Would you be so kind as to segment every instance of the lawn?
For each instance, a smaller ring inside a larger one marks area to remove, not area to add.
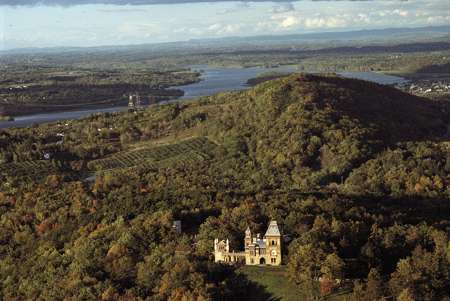
[[[263,301],[266,300],[293,301],[306,300],[300,289],[290,282],[285,275],[285,267],[283,266],[276,267],[266,266],[244,266],[239,268],[238,272],[246,275],[248,279],[255,283],[259,287],[255,291],[254,295],[252,295],[252,300],[259,300]]]
[[[285,274],[285,266],[243,266],[238,269],[239,273],[246,275],[247,278],[256,285],[249,301],[296,301],[309,300],[303,291],[303,290],[289,281]],[[344,301],[348,295],[348,291],[341,291],[340,293],[336,293],[326,297],[324,300],[335,301]]]

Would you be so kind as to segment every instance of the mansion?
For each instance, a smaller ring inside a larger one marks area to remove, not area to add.
[[[219,241],[216,237],[214,241],[214,252],[215,262],[240,263],[244,263],[247,265],[281,265],[281,235],[276,221],[271,221],[265,234],[262,238],[259,233],[255,236],[253,236],[249,227],[245,232],[244,246],[246,250],[242,251],[236,252],[234,250],[230,251],[229,243],[228,239]]]

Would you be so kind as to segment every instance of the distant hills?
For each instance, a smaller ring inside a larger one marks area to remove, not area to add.
[[[178,50],[182,49],[186,50],[197,51],[225,49],[232,50],[238,47],[250,48],[256,46],[260,47],[275,48],[280,47],[284,48],[288,45],[294,49],[314,49],[319,48],[348,46],[371,45],[391,44],[421,42],[448,42],[450,39],[450,25],[441,26],[410,28],[392,28],[337,32],[322,32],[284,35],[269,35],[244,37],[240,36],[233,37],[202,39],[194,39],[183,41],[149,44],[125,45],[109,45],[93,47],[69,47],[31,48],[23,48],[0,51],[0,53],[7,54],[45,53],[97,51],[104,51],[108,52],[121,51],[136,51],[143,50],[147,51]]]
[[[394,39],[417,38],[421,36],[430,38],[433,37],[450,37],[450,25],[443,26],[435,26],[411,28],[396,28],[374,29],[370,29],[351,31],[318,32],[312,33],[293,34],[285,35],[267,35],[244,37],[232,37],[208,39],[195,39],[189,40],[189,42],[204,43],[216,41],[220,41],[232,43],[239,42],[251,42],[272,41],[276,42],[287,41],[308,41],[341,40],[368,40],[379,39],[383,40],[388,39]]]

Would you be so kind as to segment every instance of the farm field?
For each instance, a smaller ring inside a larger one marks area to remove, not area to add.
[[[88,163],[88,168],[95,171],[100,171],[131,167],[138,165],[153,168],[162,167],[168,165],[172,162],[179,162],[190,163],[196,161],[196,160],[207,159],[211,157],[215,144],[205,137],[198,137],[196,138],[187,139],[177,143],[159,146],[149,147],[144,147],[140,144],[140,148],[116,153],[109,157],[92,161]]]
[[[155,169],[169,166],[174,163],[192,164],[198,160],[208,159],[212,157],[212,151],[215,147],[215,144],[205,137],[196,137],[169,144],[159,145],[144,143],[139,143],[132,149],[116,153],[108,157],[92,161],[88,163],[88,168],[92,171],[104,171],[122,168],[130,168],[138,165],[150,169]],[[59,168],[50,161],[42,160],[26,161],[0,164],[0,176],[29,177],[36,177],[43,174],[49,174],[55,171]]]
[[[56,169],[55,168],[50,161],[40,160],[34,161],[26,161],[11,163],[4,164],[0,164],[0,176],[11,176],[28,177],[37,176],[41,174],[47,174],[51,171]]]

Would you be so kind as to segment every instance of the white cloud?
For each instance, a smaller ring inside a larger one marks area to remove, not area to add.
[[[118,36],[121,38],[136,37],[146,38],[150,37],[154,34],[158,34],[159,30],[159,26],[155,25],[157,24],[147,23],[130,22],[126,22],[121,24],[120,24],[118,28],[117,29]]]
[[[293,15],[282,15],[284,16],[276,15],[272,16],[271,19],[277,22],[276,25],[279,28],[285,30],[290,30],[299,28],[312,29],[318,29],[322,28],[326,29],[331,28],[340,28],[349,25],[350,21],[356,19],[360,22],[367,22],[369,17],[364,15],[358,16],[344,15],[336,17],[334,16],[324,16],[318,13],[311,17],[304,17]],[[259,24],[260,27],[264,26],[268,27],[266,22],[264,22]]]
[[[180,27],[172,30],[174,34],[182,35],[203,36],[221,36],[234,35],[239,33],[242,29],[243,25],[241,24],[234,24],[216,23],[211,24],[203,26]]]
[[[207,28],[210,33],[216,35],[228,35],[235,34],[239,32],[242,26],[239,24],[226,24],[216,23],[211,25]]]
[[[348,25],[348,22],[342,18],[336,17],[314,17],[310,18],[306,18],[304,22],[305,27],[310,29],[315,28],[313,29],[320,28],[335,28],[344,27]]]
[[[234,35],[245,36],[267,34],[298,33],[337,30],[352,30],[395,27],[416,27],[438,25],[450,25],[450,17],[449,0],[411,0],[405,1],[393,0],[367,2],[361,1],[297,1],[292,3],[274,2],[234,2],[204,3],[177,5],[131,6],[97,5],[62,7],[55,6],[15,7],[3,7],[4,13],[0,13],[0,31],[3,24],[4,48],[43,46],[85,46],[90,45],[162,42]]]
[[[369,23],[371,19],[370,18],[368,14],[364,13],[359,13],[358,15],[357,13],[357,18],[358,22],[360,22]]]
[[[403,17],[407,17],[409,14],[409,12],[405,10],[395,9],[393,12],[393,14],[399,15],[399,16]]]
[[[436,16],[429,17],[426,19],[428,23],[433,25],[440,24],[448,24],[450,21],[450,16],[448,15],[446,16],[440,15]]]
[[[297,18],[293,16],[287,16],[281,21],[280,26],[283,28],[290,28],[295,26],[299,24],[300,22],[301,21]]]

